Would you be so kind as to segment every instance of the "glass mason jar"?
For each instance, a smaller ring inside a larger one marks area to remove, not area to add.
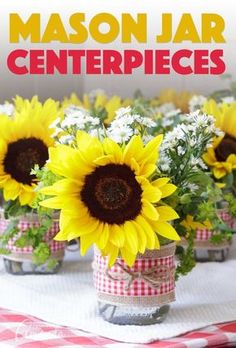
[[[15,242],[28,228],[33,227],[41,225],[36,214],[29,214],[24,216],[19,219],[18,228],[20,232],[12,239],[8,241],[7,247],[9,254],[3,256],[3,260],[5,268],[7,272],[15,275],[36,274],[53,274],[58,272],[61,267],[64,256],[65,248],[65,243],[56,241],[53,240],[54,236],[58,233],[59,229],[59,223],[58,219],[54,219],[51,227],[47,233],[46,233],[44,241],[49,245],[51,255],[50,259],[47,263],[38,265],[33,262],[33,248],[29,246],[21,248],[16,246]],[[10,221],[5,219],[1,215],[0,222],[1,233],[4,233],[4,231],[7,227]]]
[[[228,255],[231,243],[232,242],[226,239],[218,244],[212,242],[211,240],[212,236],[219,234],[221,232],[215,231],[211,231],[207,229],[198,229],[196,232],[196,236],[194,242],[194,254],[196,261],[201,262],[221,262],[225,261]],[[227,207],[218,210],[218,215],[227,225],[231,230],[233,226],[233,219],[230,215],[228,211]],[[181,245],[185,246],[187,242],[183,240]]]
[[[206,261],[221,262],[226,261],[232,241],[226,239],[219,244],[211,242],[212,235],[216,235],[221,232],[214,231],[210,231],[206,229],[207,230],[198,230],[196,234],[195,247],[195,252],[194,250],[196,260],[202,262]],[[231,230],[233,226],[233,219],[228,210],[227,205],[222,203],[223,208],[218,210],[217,214],[225,223]]]
[[[166,317],[170,308],[169,304],[175,300],[175,267],[174,256],[176,247],[174,242],[163,246],[160,250],[146,251],[143,255],[139,254],[133,266],[129,268],[122,258],[118,258],[112,267],[108,269],[108,257],[102,257],[99,251],[95,249],[93,266],[94,272],[94,282],[97,293],[99,313],[105,320],[114,324],[125,325],[147,325],[161,323]]]

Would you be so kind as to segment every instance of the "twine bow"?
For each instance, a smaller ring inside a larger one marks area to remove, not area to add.
[[[121,269],[122,273],[119,274],[109,269],[106,270],[106,276],[110,279],[114,281],[122,281],[126,282],[125,289],[126,291],[129,290],[133,282],[138,279],[142,280],[150,286],[156,289],[160,288],[162,284],[174,278],[175,272],[175,267],[170,268],[170,267],[164,265],[156,266],[152,267],[145,271],[141,271],[135,272],[128,269],[118,263],[115,264]]]

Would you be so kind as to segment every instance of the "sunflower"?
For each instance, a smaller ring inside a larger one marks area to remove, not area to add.
[[[213,168],[213,173],[216,178],[220,179],[231,172],[236,169],[236,103],[230,104],[223,103],[219,105],[213,100],[208,100],[205,104],[202,110],[208,114],[215,116],[216,121],[216,125],[219,129],[225,133],[224,136],[215,139],[213,143],[213,147],[208,149],[207,153],[202,157],[208,165]]]
[[[55,117],[57,108],[56,103],[50,100],[42,104],[38,102],[33,105],[22,106],[21,112],[16,111],[13,118],[5,116],[0,117],[0,186],[3,190],[4,199],[7,201],[19,198],[20,205],[30,205],[34,199],[36,194],[34,191],[36,185],[35,180],[35,176],[30,174],[35,165],[44,166],[49,157],[47,149],[55,144],[52,138],[53,129],[47,127]]]
[[[129,106],[132,102],[132,100],[128,99],[123,100],[118,96],[114,95],[109,99],[104,93],[100,93],[95,96],[92,101],[88,94],[84,94],[82,99],[79,99],[77,95],[73,92],[69,98],[65,98],[62,104],[62,108],[64,109],[70,105],[74,105],[82,107],[88,110],[93,110],[97,111],[101,110],[105,110],[107,114],[106,119],[103,121],[107,124],[111,124],[109,123],[114,119],[115,115],[115,113],[119,108]]]
[[[181,221],[180,225],[181,225],[186,228],[187,231],[192,231],[190,230],[196,231],[198,229],[207,229],[211,230],[212,229],[212,225],[210,221],[208,219],[201,223],[202,222],[194,221],[194,220],[193,216],[189,215],[187,215],[185,219]]]
[[[133,136],[128,144],[122,147],[107,137],[103,142],[79,130],[77,137],[77,149],[62,145],[50,149],[50,160],[47,165],[50,170],[63,178],[50,187],[42,189],[43,194],[54,196],[41,202],[42,206],[55,209],[60,209],[60,232],[56,235],[56,240],[71,240],[80,237],[81,254],[84,255],[90,246],[95,243],[102,253],[109,256],[109,264],[113,265],[120,252],[126,263],[130,266],[134,263],[137,253],[143,253],[147,249],[159,249],[160,245],[157,235],[173,240],[179,240],[179,236],[168,221],[178,218],[177,213],[170,207],[160,202],[162,198],[169,196],[176,190],[176,186],[170,183],[168,178],[160,178],[155,180],[149,179],[156,170],[156,164],[158,157],[158,149],[162,140],[162,136],[158,136],[144,146],[140,136]]]

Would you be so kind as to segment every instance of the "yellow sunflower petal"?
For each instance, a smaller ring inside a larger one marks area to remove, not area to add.
[[[146,199],[142,199],[142,214],[146,216],[148,219],[153,220],[158,220],[159,216],[157,209],[147,200]]]
[[[106,154],[111,155],[111,153],[114,159],[114,163],[121,163],[122,157],[122,151],[120,146],[111,139],[107,138],[103,141],[103,147]]]
[[[99,233],[99,238],[97,242],[97,245],[99,249],[104,249],[106,246],[108,242],[109,238],[109,228],[107,223],[103,224],[104,223],[100,223],[98,227]]]
[[[137,153],[138,155],[138,157],[143,150],[143,143],[140,136],[133,136],[125,148],[123,154],[123,162],[130,165],[132,157],[133,158],[137,158]]]
[[[135,226],[139,242],[139,249],[138,251],[143,254],[145,251],[147,247],[147,237],[144,231],[141,227],[142,226],[138,225],[134,220],[133,223]]]
[[[136,223],[141,227],[145,234],[147,239],[147,248],[150,249],[154,249],[155,247],[155,238],[154,234],[155,234],[153,229],[149,223],[148,224],[147,220],[140,215],[136,218]]]
[[[232,164],[234,167],[236,164],[236,155],[234,154],[232,154],[228,156],[227,161],[228,162]]]
[[[138,247],[138,242],[137,233],[135,227],[135,225],[130,221],[126,221],[123,226],[125,234],[125,244],[127,244],[127,249],[129,249],[133,254],[137,254],[139,248]]]
[[[111,227],[110,237],[109,238],[111,243],[116,246],[120,248],[124,246],[125,240],[125,234],[124,229],[122,229],[119,225],[113,224]]]
[[[115,246],[111,244],[109,245],[108,262],[108,267],[112,267],[114,264],[117,258],[119,253],[119,249]]]
[[[20,193],[19,194],[19,199],[20,203],[22,206],[25,205],[31,205],[31,204],[35,198],[36,196],[36,192],[28,192],[24,190]]]
[[[84,256],[88,250],[95,242],[96,245],[98,238],[99,240],[99,230],[95,230],[91,232],[91,233],[83,235],[80,238],[80,251],[82,256]]]
[[[174,209],[169,206],[160,206],[156,208],[156,209],[159,214],[159,221],[162,222],[178,219],[179,217],[179,216]]]
[[[167,184],[170,180],[170,178],[163,177],[165,178],[161,178],[157,179],[154,181],[152,183],[153,186],[160,188]]]
[[[180,238],[175,229],[169,223],[165,222],[160,222],[158,221],[154,223],[155,228],[157,233],[164,237],[168,239],[177,241],[181,239]]]
[[[124,248],[121,249],[121,253],[122,257],[127,265],[130,267],[132,267],[134,263],[136,258],[136,254],[134,254],[128,249],[124,247]]]
[[[149,184],[147,185],[143,184],[142,186],[144,189],[142,195],[142,197],[146,199],[151,203],[155,203],[161,200],[162,194],[159,188],[157,187],[155,187]]]
[[[214,176],[218,179],[220,179],[226,175],[227,174],[227,170],[223,167],[219,168],[214,167],[216,168],[213,168],[213,172]]]
[[[161,187],[160,188],[160,189],[162,193],[162,198],[168,197],[169,196],[175,192],[177,188],[175,185],[171,184],[167,184]]]
[[[58,196],[50,198],[44,200],[39,203],[42,206],[47,208],[56,209],[61,209],[65,206],[65,202],[63,200],[63,196],[57,197]]]
[[[153,162],[154,159],[155,161],[156,162],[158,158],[158,150],[161,144],[163,139],[163,135],[162,134],[157,136],[156,137],[148,142],[144,149],[142,153],[142,161],[143,159],[146,164],[149,160],[151,156]],[[154,154],[154,158],[153,157]]]

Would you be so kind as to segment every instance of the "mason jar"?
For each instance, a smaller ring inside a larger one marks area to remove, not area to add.
[[[171,302],[175,301],[175,267],[174,256],[176,246],[174,242],[161,247],[159,250],[149,250],[142,254],[138,254],[135,262],[132,267],[128,267],[122,258],[117,258],[115,263],[110,269],[108,266],[108,258],[101,255],[99,251],[95,249],[93,266],[94,274],[94,282],[97,294],[99,312],[103,319],[113,324],[126,325],[147,325],[160,323],[167,317]]]

